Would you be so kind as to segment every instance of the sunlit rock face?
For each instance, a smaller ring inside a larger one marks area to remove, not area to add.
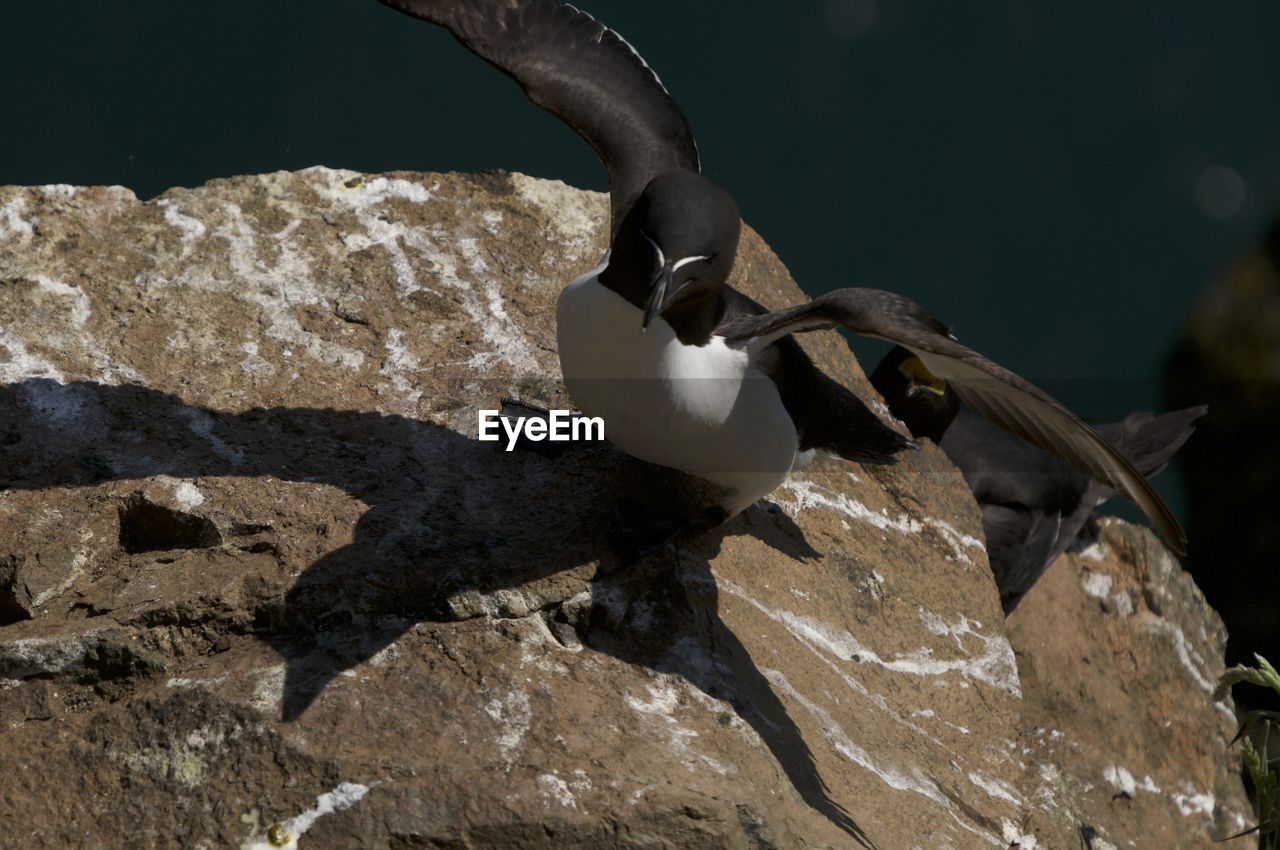
[[[1067,597],[1024,601],[1010,641],[984,555],[979,515],[958,474],[931,444],[884,469],[821,459],[732,522],[624,569],[604,545],[611,507],[620,494],[671,510],[706,497],[697,482],[632,460],[603,443],[555,453],[513,452],[476,440],[477,414],[507,396],[566,409],[554,342],[554,302],[563,284],[594,266],[606,245],[606,197],[516,175],[366,175],[322,169],[223,180],[142,203],[123,188],[0,188],[0,797],[0,821],[20,830],[26,847],[101,846],[210,846],[419,847],[847,847],[864,838],[883,848],[1077,847],[1083,834],[1121,848],[1160,833],[1162,847],[1206,847],[1246,815],[1225,745],[1234,730],[1202,688],[1221,668],[1221,629],[1180,572],[1153,540],[1062,559]],[[774,254],[748,232],[734,283],[771,308],[803,298]],[[875,399],[842,339],[831,333],[802,340],[812,357],[867,399]],[[1062,651],[1064,634],[1097,632],[1142,646],[1118,660]],[[1121,688],[1131,703],[1091,697],[1086,686]],[[1188,745],[1161,746],[1170,721]],[[1121,740],[1150,750],[1109,752]]]
[[[1237,761],[1224,755],[1237,726],[1231,704],[1211,701],[1226,643],[1226,631],[1190,577],[1150,531],[1108,517],[1100,521],[1096,543],[1061,556],[1027,596],[1007,623],[1024,691],[1022,740],[1029,770],[1024,788],[1033,801],[1032,827],[1058,809],[1069,811],[1082,832],[1120,847],[1210,847],[1210,835],[1236,834],[1254,823],[1242,794]]]

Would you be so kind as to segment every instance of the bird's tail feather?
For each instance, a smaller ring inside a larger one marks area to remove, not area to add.
[[[1207,406],[1201,405],[1194,407],[1158,414],[1147,412],[1132,413],[1120,422],[1098,427],[1099,434],[1125,456],[1144,477],[1154,476],[1164,469],[1172,457],[1187,441],[1195,429],[1194,422],[1207,412]]]

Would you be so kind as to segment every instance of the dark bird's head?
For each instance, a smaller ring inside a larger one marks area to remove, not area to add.
[[[691,171],[677,170],[658,175],[650,182],[625,217],[614,240],[609,267],[600,278],[644,310],[643,329],[657,317],[697,310],[714,298],[732,270],[740,236],[740,214],[731,195],[715,183]]]
[[[896,345],[881,361],[870,377],[870,382],[883,397],[892,414],[902,421],[917,438],[927,437],[938,443],[959,410],[959,399],[946,382],[932,374],[912,351]]]

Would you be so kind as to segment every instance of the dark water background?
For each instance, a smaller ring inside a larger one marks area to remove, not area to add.
[[[736,194],[746,220],[763,233],[810,295],[846,285],[880,286],[911,295],[954,326],[966,342],[1053,391],[1086,417],[1115,418],[1132,409],[1160,407],[1160,369],[1197,291],[1253,243],[1280,202],[1280,5],[1272,0],[1173,0],[1141,4],[1020,0],[962,3],[913,0],[824,0],[802,3],[582,0],[587,9],[627,37],[655,68],[692,120],[707,173]],[[123,183],[143,197],[220,176],[325,165],[363,170],[516,170],[603,190],[604,175],[591,150],[555,120],[527,103],[516,86],[435,29],[363,0],[225,0],[219,3],[132,0],[116,3],[7,3],[0,10],[4,96],[0,135],[0,184]],[[1180,504],[1174,476],[1165,476],[1161,488]],[[868,368],[883,349],[859,347]]]
[[[809,293],[854,284],[890,287],[921,300],[984,352],[1037,380],[1084,380],[1107,401],[1081,404],[1083,414],[1107,415],[1114,395],[1122,407],[1158,405],[1156,378],[1173,334],[1201,285],[1254,241],[1280,197],[1280,5],[1270,0],[1170,0],[1156,4],[1052,3],[1017,0],[976,4],[854,0],[785,4],[596,1],[587,8],[626,36],[653,65],[692,120],[708,174],[735,192],[747,221],[763,233]],[[513,83],[457,46],[447,34],[364,0],[227,0],[214,4],[132,0],[126,3],[8,4],[0,14],[5,115],[0,140],[0,183],[121,183],[147,198],[172,185],[197,185],[212,177],[322,164],[373,171],[510,169],[604,189],[603,173],[591,151],[557,121],[528,104]]]

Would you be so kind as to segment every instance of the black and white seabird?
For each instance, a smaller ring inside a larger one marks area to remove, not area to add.
[[[1077,539],[1095,508],[1115,494],[1113,490],[1053,456],[1003,431],[965,405],[946,383],[935,378],[910,351],[896,346],[882,360],[869,378],[894,415],[905,423],[916,438],[933,440],[959,469],[981,509],[988,556],[1007,616],[1051,564]],[[1200,406],[1159,414],[1135,412],[1121,421],[1096,426],[1095,431],[1147,478],[1159,474],[1194,431],[1194,422],[1208,411],[1206,406]]]
[[[957,341],[943,325],[905,297],[875,289],[839,289],[792,308],[769,312],[727,284],[736,256],[741,220],[731,195],[701,174],[698,152],[687,119],[650,67],[624,39],[581,10],[552,0],[378,0],[385,5],[447,28],[462,44],[517,81],[530,99],[565,122],[596,150],[608,172],[611,200],[611,249],[600,266],[567,286],[558,301],[558,340],[562,370],[570,395],[585,414],[604,418],[606,437],[634,457],[701,476],[724,492],[699,523],[721,523],[781,485],[802,450],[823,448],[855,461],[885,463],[913,443],[881,423],[859,399],[815,367],[790,334],[839,327],[904,345],[989,420],[1057,456],[1138,503],[1180,553],[1186,538],[1171,512],[1138,471],[1099,435],[1044,392]]]

